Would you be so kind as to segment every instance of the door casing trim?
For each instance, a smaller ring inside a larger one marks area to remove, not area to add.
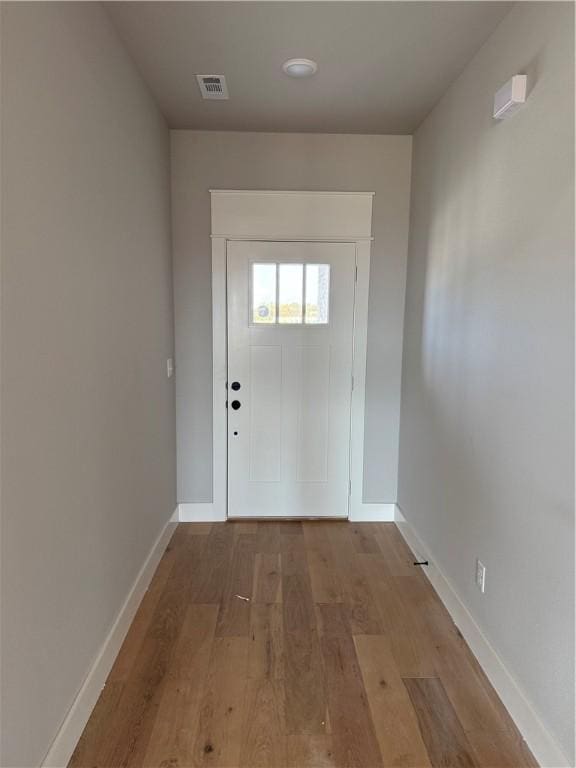
[[[248,239],[247,232],[251,234],[250,239],[277,242],[318,241],[351,243],[355,244],[357,275],[354,307],[353,384],[351,403],[350,458],[350,487],[349,520],[387,520],[390,516],[389,504],[363,503],[365,390],[366,372],[368,306],[370,268],[372,193],[302,192],[211,190],[212,229],[211,237],[212,247],[213,457],[213,501],[201,505],[203,514],[213,521],[225,521],[227,517],[227,413],[226,409],[227,347],[227,241]],[[306,214],[312,195],[314,214],[311,220]],[[269,195],[273,205],[261,215]]]

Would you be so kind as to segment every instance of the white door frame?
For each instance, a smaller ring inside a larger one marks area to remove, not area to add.
[[[353,383],[351,406],[350,463],[350,495],[349,520],[393,520],[394,505],[363,503],[364,427],[368,306],[370,263],[372,202],[374,192],[251,191],[247,190],[211,190],[213,381],[213,503],[180,505],[180,521],[225,521],[227,517],[227,413],[226,409],[227,347],[227,241],[233,240],[350,242],[355,244],[357,273],[354,310]]]

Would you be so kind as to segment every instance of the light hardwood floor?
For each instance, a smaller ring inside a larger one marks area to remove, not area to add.
[[[245,768],[322,768],[435,767],[522,768],[537,765],[483,673],[393,524],[362,524],[327,522],[269,522],[178,525],[70,763],[71,768],[126,766]]]

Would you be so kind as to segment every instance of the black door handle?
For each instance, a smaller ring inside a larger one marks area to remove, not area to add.
[[[237,391],[241,388],[240,382],[234,381],[231,385],[232,390]]]
[[[232,409],[237,410],[241,407],[241,405],[240,401],[236,400],[233,400],[231,404]]]

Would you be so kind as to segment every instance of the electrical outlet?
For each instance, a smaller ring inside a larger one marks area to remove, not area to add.
[[[481,593],[485,593],[486,568],[482,562],[477,558],[476,565],[476,584],[479,589]]]
[[[169,378],[171,378],[173,374],[174,370],[174,365],[173,358],[168,358],[166,362],[167,376]]]

